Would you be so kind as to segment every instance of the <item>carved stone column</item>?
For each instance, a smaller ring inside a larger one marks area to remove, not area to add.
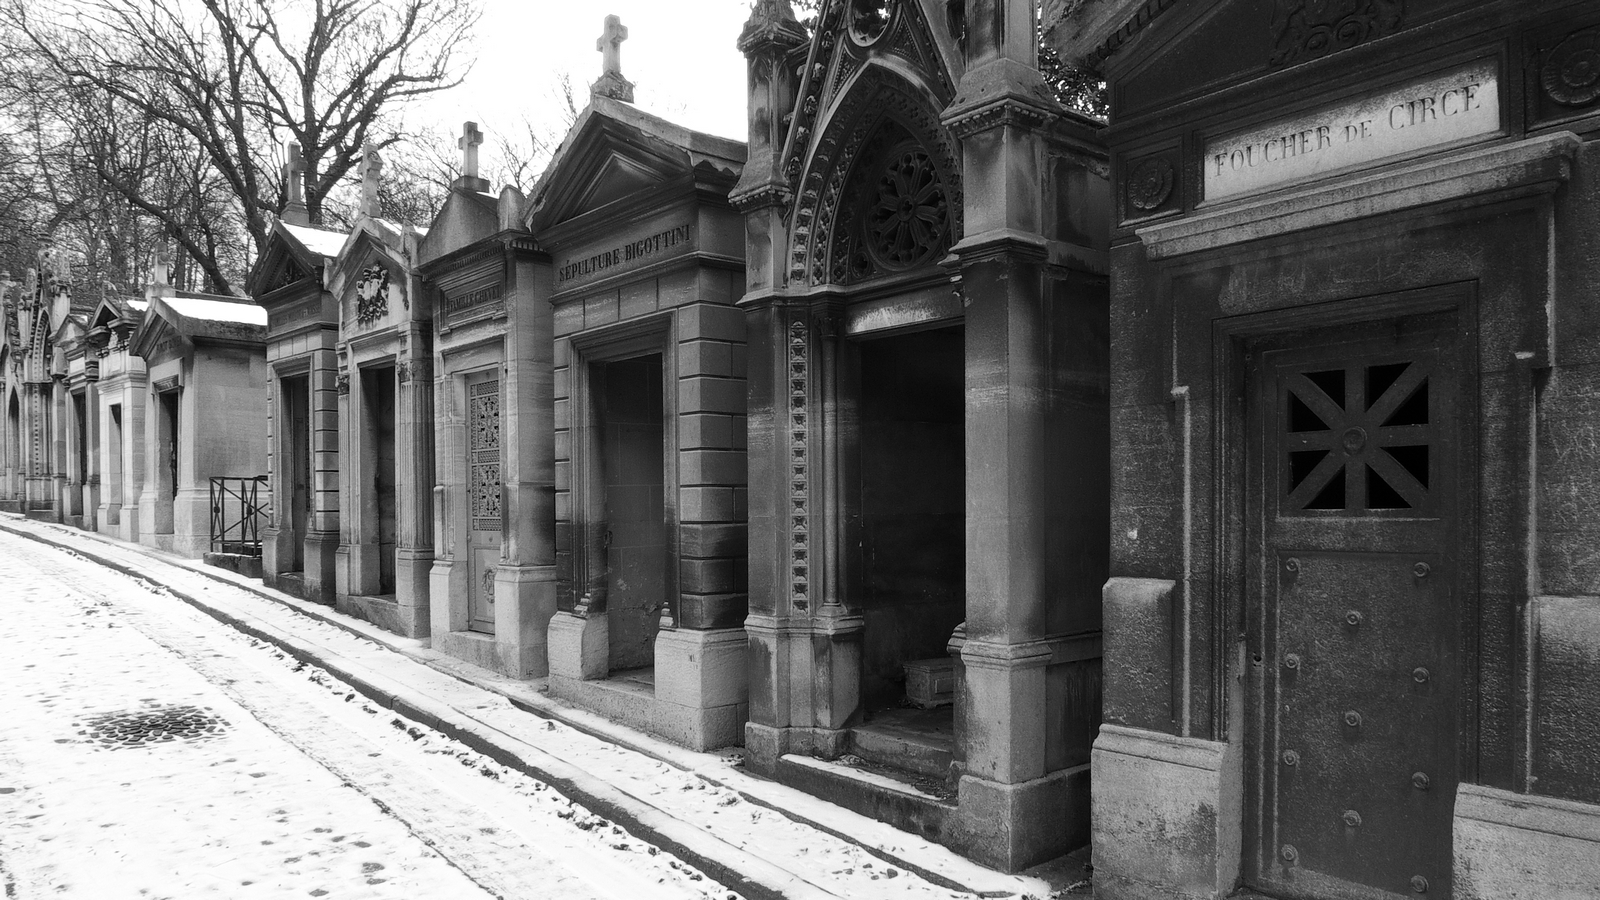
[[[432,340],[429,323],[412,323],[405,338],[403,356],[397,365],[396,467],[399,474],[397,491],[396,601],[403,634],[414,637],[427,637],[430,632],[429,574],[433,560],[434,417]]]

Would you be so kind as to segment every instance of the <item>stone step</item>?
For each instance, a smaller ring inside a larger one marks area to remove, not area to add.
[[[873,720],[851,729],[850,752],[871,762],[937,779],[947,779],[953,759],[953,732],[948,726],[949,716],[930,716],[917,711],[896,710],[882,714]]]
[[[790,754],[779,758],[775,773],[778,781],[839,806],[933,841],[939,841],[947,820],[957,810],[954,802],[941,798],[879,770],[869,770],[806,756]]]

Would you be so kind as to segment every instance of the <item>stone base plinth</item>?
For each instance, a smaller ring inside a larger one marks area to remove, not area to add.
[[[205,564],[231,571],[250,578],[261,578],[263,571],[261,557],[247,556],[238,554],[214,553],[206,552],[202,558]]]
[[[608,648],[604,617],[581,618],[569,613],[559,613],[550,621],[550,694],[630,726],[697,750],[741,745],[748,712],[746,670],[747,639],[742,629],[664,629],[656,636],[653,685],[635,680],[605,680]]]
[[[1600,889],[1600,806],[1516,793],[1473,785],[1461,785],[1457,792],[1453,832],[1455,896],[1458,900],[1592,900]]]
[[[1092,834],[1095,896],[1104,900],[1185,900],[1228,896],[1238,881],[1242,844],[1242,756],[1239,746],[1104,724],[1092,751]]]

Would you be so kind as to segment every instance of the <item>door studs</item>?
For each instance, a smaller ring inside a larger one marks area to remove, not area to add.
[[[1431,781],[1428,775],[1420,771],[1413,774],[1412,781],[1414,787],[1420,790],[1428,790],[1430,786]]]
[[[1298,654],[1290,653],[1284,657],[1284,666],[1291,670],[1296,670],[1300,667],[1301,659]]]
[[[1362,818],[1356,810],[1348,809],[1343,813],[1342,818],[1346,826],[1353,828],[1358,827],[1362,824]]]
[[[1347,726],[1352,727],[1359,727],[1362,723],[1362,717],[1358,711],[1350,710],[1344,714],[1344,721]]]
[[[1429,884],[1427,879],[1422,876],[1418,875],[1412,877],[1410,881],[1411,887],[1413,891],[1420,894],[1428,891]]]
[[[1284,765],[1292,767],[1298,765],[1300,758],[1296,750],[1285,750],[1282,755],[1282,761]]]
[[[1280,855],[1285,862],[1294,863],[1298,857],[1298,851],[1292,844],[1284,844],[1280,851]]]
[[[1346,624],[1352,627],[1359,627],[1363,621],[1363,617],[1361,613],[1352,609],[1346,614],[1345,618]]]
[[[1431,568],[1427,562],[1417,562],[1413,567],[1414,577],[1421,578],[1425,578],[1430,574]]]
[[[1418,667],[1413,670],[1412,675],[1414,681],[1419,684],[1426,683],[1430,678],[1430,673],[1428,669],[1424,667]]]

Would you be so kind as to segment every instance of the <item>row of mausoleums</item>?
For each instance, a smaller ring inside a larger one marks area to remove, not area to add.
[[[266,315],[264,403],[238,428],[267,453],[272,503],[262,538],[268,584],[338,608],[627,724],[700,749],[742,744],[749,768],[1014,870],[1093,841],[1096,894],[1116,899],[1263,896],[1298,899],[1595,897],[1600,872],[1600,571],[1594,414],[1599,266],[1600,13],[1586,3],[1461,0],[1051,0],[1044,23],[1062,57],[1101,69],[1110,83],[1110,126],[1061,109],[1041,80],[1032,0],[826,0],[808,37],[784,0],[758,0],[738,44],[749,60],[749,143],[691,132],[636,109],[617,62],[621,26],[608,23],[605,74],[531,197],[477,177],[475,127],[462,135],[463,175],[426,231],[377,216],[378,160],[367,160],[365,213],[348,234],[308,226],[296,185],[249,286]],[[195,392],[221,328],[158,285],[145,306],[105,304],[79,323],[89,354],[30,350],[56,282],[42,277],[7,341],[5,402],[29,426],[6,429],[6,488],[17,502],[157,543],[186,521],[184,436],[249,404]]]
[[[4,333],[0,342],[0,509],[102,532],[192,558],[212,552],[236,558],[261,521],[247,498],[265,472],[265,314],[246,299],[178,291],[171,286],[167,264],[159,261],[142,297],[123,297],[109,291],[95,304],[73,298],[68,271],[55,253],[45,251],[20,284],[0,275]]]
[[[463,169],[438,217],[423,230],[364,215],[347,235],[310,227],[293,194],[250,285],[266,312],[272,523],[263,531],[266,582],[431,643],[433,649],[514,678],[546,678],[551,695],[698,749],[744,744],[750,767],[1014,869],[1087,842],[1089,751],[1099,717],[1100,600],[1108,523],[1107,163],[1093,121],[1063,110],[1040,83],[1033,30],[974,13],[960,35],[934,4],[829,4],[809,39],[783,1],[759,3],[739,43],[751,62],[750,144],[693,132],[638,110],[617,64],[620,25],[607,27],[605,74],[530,197],[478,178],[474,126],[462,135]],[[992,11],[1026,15],[1028,3],[1005,2]]]

